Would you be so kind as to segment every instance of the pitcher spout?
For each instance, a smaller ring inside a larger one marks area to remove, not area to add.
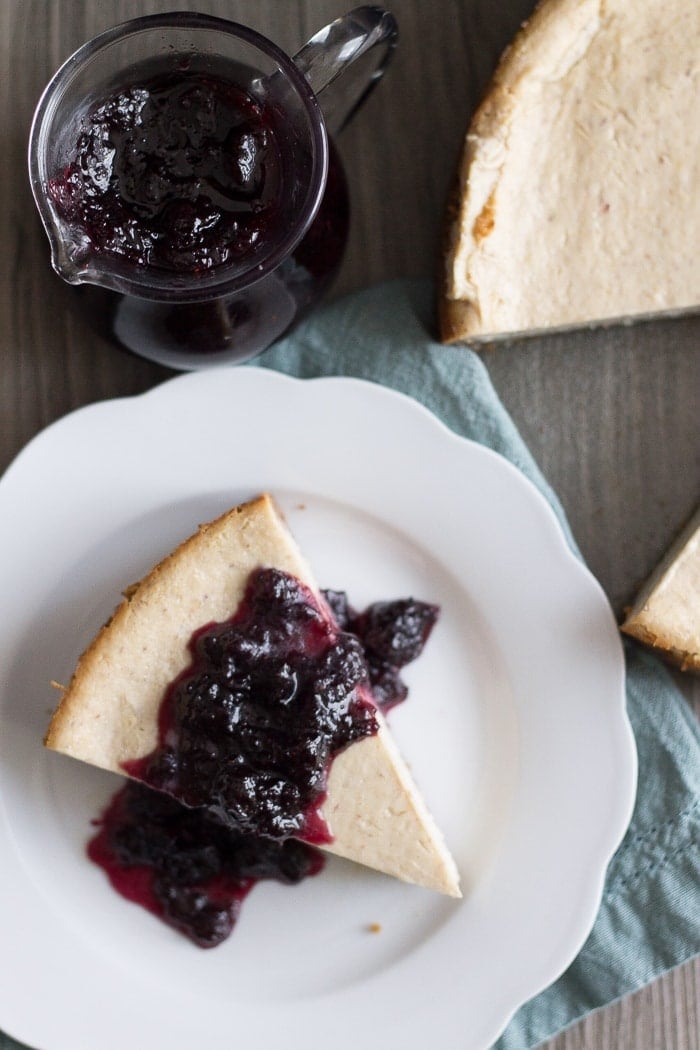
[[[51,263],[54,270],[63,280],[72,285],[78,285],[84,283],[88,268],[84,257],[79,265],[71,254],[63,235],[61,231],[44,223],[50,245]]]

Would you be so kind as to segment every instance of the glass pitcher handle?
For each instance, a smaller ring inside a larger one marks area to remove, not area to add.
[[[394,16],[377,5],[360,6],[332,22],[313,36],[294,57],[293,61],[305,76],[319,100],[329,133],[335,134],[343,128],[362,104],[383,74],[398,40],[398,27]]]

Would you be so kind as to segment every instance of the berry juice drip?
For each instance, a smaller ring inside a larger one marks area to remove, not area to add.
[[[257,100],[241,85],[214,75],[180,70],[144,79],[93,105],[84,117],[74,150],[66,167],[51,180],[48,190],[60,217],[84,237],[87,250],[166,271],[194,274],[254,255],[277,237],[283,219],[281,205],[283,161],[272,107]]]
[[[314,848],[292,839],[281,842],[255,835],[244,835],[223,825],[207,810],[186,808],[170,797],[131,780],[113,798],[97,823],[100,829],[88,845],[88,857],[105,870],[116,892],[147,910],[203,948],[215,947],[231,934],[243,901],[257,881],[272,879],[291,885],[321,871],[324,857]]]
[[[90,858],[107,872],[113,887],[205,948],[219,943],[230,934],[244,898],[257,880],[271,877],[290,884],[319,871],[324,861],[311,844],[331,839],[319,813],[331,762],[349,744],[377,731],[376,709],[389,710],[408,695],[400,670],[419,656],[437,618],[439,607],[410,599],[375,603],[362,612],[354,611],[343,591],[324,591],[325,608],[299,580],[278,570],[262,569],[252,573],[242,602],[232,619],[197,630],[191,642],[192,664],[169,688],[160,710],[159,745],[151,755],[124,767],[143,783],[130,783],[115,796],[98,822],[100,829],[87,848]]]

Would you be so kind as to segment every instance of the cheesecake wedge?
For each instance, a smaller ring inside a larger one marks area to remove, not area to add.
[[[654,649],[684,670],[700,672],[700,508],[675,541],[642,587],[629,610],[621,627],[622,631]]]
[[[48,748],[125,776],[158,747],[161,704],[170,684],[183,675],[191,661],[190,642],[193,634],[209,624],[227,621],[242,604],[251,575],[261,569],[288,574],[318,596],[320,591],[307,564],[271,496],[264,495],[230,511],[200,529],[151,570],[140,583],[129,589],[112,617],[85,651],[52,719],[45,741]],[[457,897],[461,896],[457,868],[380,714],[376,711],[377,731],[354,741],[332,758],[321,814],[333,839],[321,845],[329,851],[402,880]]]

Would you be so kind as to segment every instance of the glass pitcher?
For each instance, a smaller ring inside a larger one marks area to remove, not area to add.
[[[375,6],[357,8],[319,31],[292,59],[265,37],[245,26],[203,14],[176,13],[138,18],[108,30],[79,49],[57,72],[39,100],[30,135],[29,170],[34,197],[50,243],[53,268],[67,283],[80,286],[80,302],[97,328],[127,349],[172,368],[184,370],[249,360],[281,337],[320,299],[338,270],[348,233],[349,205],[345,175],[330,135],[344,126],[382,75],[398,39],[394,16]]]

